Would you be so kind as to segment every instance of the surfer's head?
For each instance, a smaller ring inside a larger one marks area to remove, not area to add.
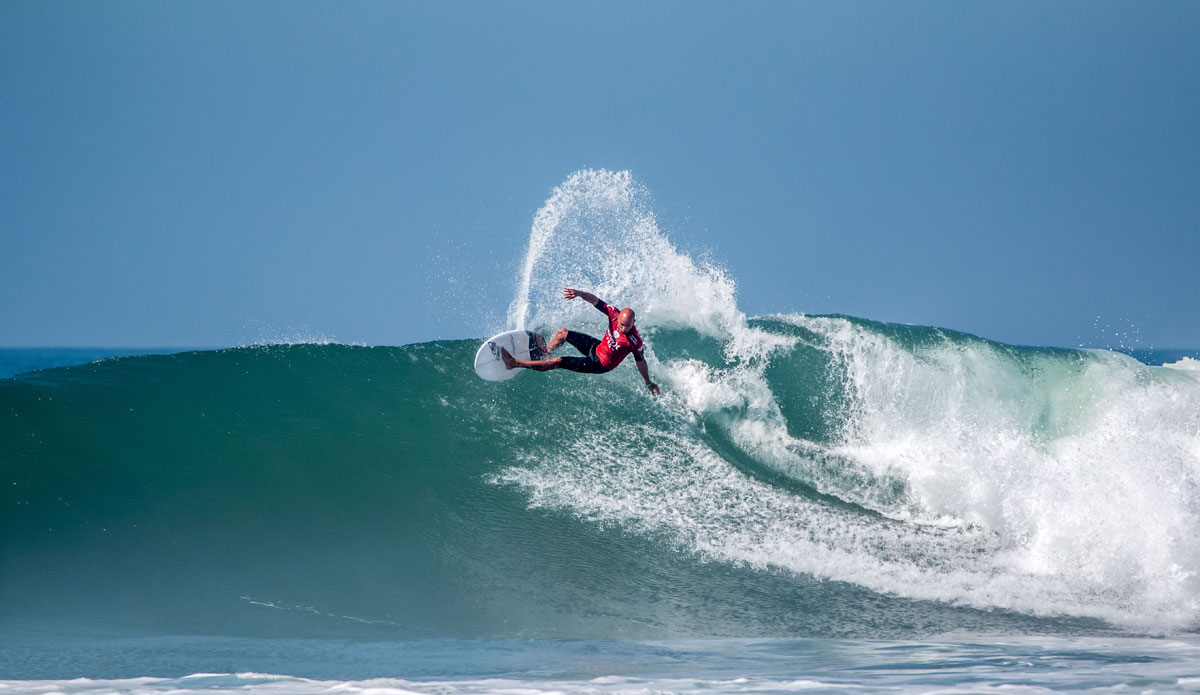
[[[620,311],[617,317],[617,330],[623,334],[628,335],[635,325],[635,314],[633,310],[629,308],[625,308]]]

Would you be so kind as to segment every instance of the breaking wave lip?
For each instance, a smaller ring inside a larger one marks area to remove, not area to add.
[[[306,345],[343,345],[365,347],[365,343],[344,341],[328,331],[315,328],[306,324],[280,326],[251,319],[242,328],[243,336],[236,347],[263,347],[281,345],[285,346]]]
[[[1130,629],[1166,632],[1194,628],[1200,618],[1200,551],[1191,544],[1200,527],[1200,388],[1192,359],[1156,369],[1119,354],[1012,347],[949,331],[793,313],[751,321],[737,308],[735,283],[721,268],[693,262],[663,235],[628,172],[583,171],[570,177],[538,212],[509,318],[516,326],[588,326],[587,310],[556,296],[561,286],[579,286],[639,311],[640,325],[659,332],[684,327],[721,341],[723,358],[716,364],[689,357],[658,358],[649,340],[651,365],[671,392],[660,403],[676,424],[641,431],[640,438],[657,443],[634,462],[606,444],[618,431],[564,433],[563,453],[506,469],[494,481],[523,488],[532,506],[557,507],[591,521],[660,536],[698,557],[854,583],[882,593],[986,609],[1099,618]],[[840,407],[840,424],[829,442],[793,437],[765,367],[799,351],[819,353],[834,384],[823,407]],[[711,427],[761,466],[862,509],[858,512],[764,485],[720,457],[703,434]],[[600,250],[581,241],[601,238]]]

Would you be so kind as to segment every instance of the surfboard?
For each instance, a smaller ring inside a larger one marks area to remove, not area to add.
[[[514,377],[525,369],[519,369],[507,370],[500,356],[500,347],[505,348],[515,358],[525,360],[541,360],[547,355],[545,339],[539,334],[523,330],[513,330],[496,335],[484,342],[476,354],[474,367],[478,376],[487,381],[503,381]]]

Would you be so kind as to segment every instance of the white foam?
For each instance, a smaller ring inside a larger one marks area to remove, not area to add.
[[[559,507],[600,524],[612,523],[669,539],[681,550],[722,562],[777,569],[850,582],[884,593],[985,608],[1001,607],[1033,614],[1090,616],[1141,629],[1176,631],[1200,621],[1200,550],[1193,544],[1200,527],[1200,384],[1186,359],[1164,371],[1114,353],[1036,354],[960,337],[913,348],[900,346],[880,332],[839,317],[776,316],[818,338],[809,346],[827,352],[847,400],[840,431],[830,445],[793,438],[763,371],[772,356],[797,346],[799,338],[752,327],[736,305],[736,285],[719,267],[693,262],[662,235],[628,172],[584,171],[570,177],[538,212],[510,317],[512,325],[588,327],[596,323],[590,306],[561,300],[562,286],[577,286],[638,310],[639,326],[684,326],[722,342],[726,364],[715,366],[686,358],[652,365],[668,392],[660,404],[669,424],[645,425],[635,437],[644,455],[628,459],[629,432],[568,431],[553,454],[507,470],[496,480],[525,487],[534,505]],[[817,490],[891,517],[889,522],[794,495],[743,474],[704,443],[699,421],[720,425],[731,441],[759,463]]]
[[[909,694],[973,692],[1070,692],[1075,693],[1194,692],[1200,650],[1195,643],[1145,639],[1047,638],[985,638],[963,635],[956,638],[914,642],[862,640],[696,640],[644,643],[618,642],[559,642],[552,652],[561,659],[503,669],[504,676],[405,678],[405,671],[427,670],[407,659],[382,664],[376,670],[397,672],[396,676],[359,679],[308,678],[265,673],[197,674],[180,678],[145,677],[120,679],[0,680],[0,692],[81,695],[120,693],[152,695],[299,695],[308,693],[470,695],[651,695],[659,693],[760,695],[819,691]],[[504,645],[500,648],[521,662],[546,646],[535,641],[524,646]],[[478,645],[484,654],[496,647],[486,641]],[[482,672],[497,671],[484,665]]]
[[[1049,588],[1059,604],[1079,604],[1073,613],[1095,615],[1140,628],[1186,628],[1200,618],[1200,556],[1192,540],[1200,529],[1196,513],[1200,506],[1200,387],[1116,353],[1024,355],[1020,362],[1004,349],[982,341],[947,341],[917,350],[905,349],[846,320],[791,317],[793,322],[824,334],[844,368],[847,389],[855,401],[837,453],[865,467],[897,473],[908,483],[911,504],[928,516],[957,519],[995,534],[1001,550],[993,559],[995,572]],[[1014,607],[1019,597],[1001,594],[991,599],[999,606]]]
[[[1200,378],[1200,360],[1189,357],[1182,357],[1179,361],[1162,365],[1165,367],[1195,374]]]

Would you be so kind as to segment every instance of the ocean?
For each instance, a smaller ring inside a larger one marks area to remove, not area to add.
[[[85,355],[77,365],[58,351],[0,351],[0,649],[0,691],[18,693],[637,693],[1200,692],[1200,363],[1197,351],[1117,351],[1007,345],[950,329],[790,311],[749,317],[738,308],[735,281],[717,265],[684,254],[659,230],[643,196],[625,173],[579,172],[557,189],[536,216],[504,326],[549,332],[560,325],[597,333],[603,325],[590,305],[561,300],[562,286],[580,286],[635,309],[661,398],[651,398],[631,364],[604,376],[528,372],[502,384],[480,381],[469,368],[480,340],[443,340],[400,346],[287,343],[162,354]],[[600,238],[605,262],[597,266],[579,239]]]

